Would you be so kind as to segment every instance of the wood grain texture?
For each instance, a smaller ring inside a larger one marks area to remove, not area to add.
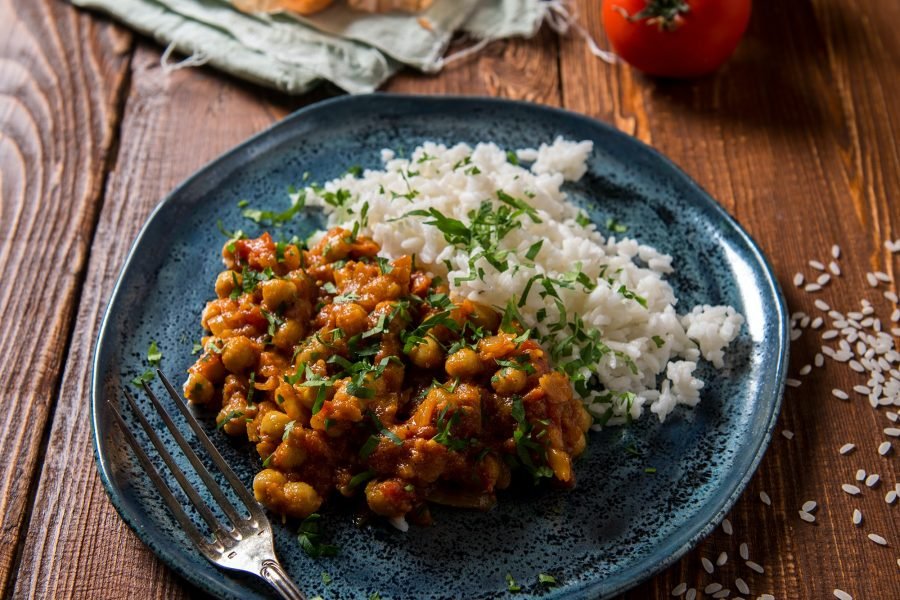
[[[400,93],[423,94],[495,96],[559,106],[561,102],[559,89],[557,40],[556,36],[547,30],[542,30],[534,39],[499,41],[490,45],[481,53],[448,65],[439,75],[427,75],[411,71],[403,71],[387,83],[385,90]],[[450,52],[462,47],[457,44]]]
[[[163,599],[195,598],[196,592],[182,583],[150,553],[121,520],[102,489],[94,462],[89,422],[89,393],[90,363],[99,326],[108,298],[134,237],[151,210],[165,194],[204,163],[283,116],[293,107],[275,95],[275,102],[266,101],[262,90],[237,86],[232,81],[208,71],[180,71],[168,77],[159,69],[159,51],[142,43],[133,58],[130,88],[121,128],[120,150],[115,169],[109,174],[104,205],[91,248],[90,259],[49,443],[14,594],[14,598]]]
[[[31,486],[40,468],[42,436],[53,406],[87,258],[87,247],[102,200],[101,189],[119,118],[119,97],[126,78],[130,37],[117,28],[76,13],[71,7],[52,0],[1,1],[0,9],[0,243],[0,319],[4,324],[0,332],[0,401],[4,408],[0,417],[0,593],[8,587],[28,506]]]
[[[622,65],[612,67],[592,59],[580,41],[570,39],[561,44],[562,88],[566,107],[605,120],[662,150],[713,194],[753,235],[771,260],[793,311],[823,314],[812,305],[817,296],[842,312],[859,310],[859,298],[870,298],[884,321],[894,308],[865,283],[865,272],[876,268],[893,272],[882,245],[900,213],[889,197],[898,190],[897,124],[900,108],[896,101],[898,45],[880,3],[860,2],[756,3],[749,32],[731,63],[712,77],[689,83],[653,81]],[[750,585],[752,598],[767,592],[778,598],[826,598],[838,587],[858,598],[900,597],[896,546],[900,545],[897,511],[882,500],[899,476],[896,454],[881,458],[876,450],[890,421],[849,388],[866,380],[830,359],[797,389],[788,389],[776,436],[758,472],[729,517],[735,530],[731,537],[719,530],[675,566],[629,593],[625,598],[666,598],[681,581],[700,591],[714,581],[736,593],[734,578],[741,577]],[[828,264],[833,243],[841,244],[843,276],[816,295],[797,290],[790,281],[798,270],[813,278],[820,274],[806,265],[811,258]],[[809,332],[792,345],[791,375],[810,362],[822,343],[817,333]],[[852,499],[840,489],[861,468],[880,474],[883,484]],[[598,2],[579,2],[585,25],[602,40]],[[798,519],[799,508],[806,500],[818,501],[817,521],[813,526]],[[740,543],[749,543],[751,559],[765,567],[762,576],[751,571],[737,555]],[[701,556],[714,561],[725,551],[729,561],[710,576],[701,568]],[[892,548],[878,547],[864,536],[873,531],[891,540]],[[850,515],[856,506],[866,515],[863,528],[852,527]],[[833,387],[849,391],[853,401],[842,402],[831,396]],[[841,457],[836,450],[846,442],[857,443],[858,451]],[[769,508],[758,497],[763,490],[773,499]],[[790,430],[796,435],[791,441],[779,433]]]

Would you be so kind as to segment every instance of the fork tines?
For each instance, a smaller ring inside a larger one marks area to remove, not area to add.
[[[231,523],[227,525],[221,524],[179,467],[154,430],[130,393],[124,389],[125,397],[145,433],[177,482],[212,533],[216,544],[210,544],[206,535],[201,534],[191,521],[187,514],[126,423],[118,409],[112,402],[108,404],[129,445],[135,453],[144,469],[178,522],[194,543],[206,554],[219,554],[237,544],[240,540],[268,527],[268,521],[259,505],[213,445],[185,403],[161,371],[156,372],[172,399],[215,465],[226,478],[250,514],[249,519],[241,516],[175,425],[171,417],[145,381],[142,387],[168,430],[224,514]]]

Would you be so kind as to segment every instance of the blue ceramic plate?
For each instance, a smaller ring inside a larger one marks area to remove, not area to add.
[[[517,598],[599,598],[619,593],[669,566],[713,529],[745,487],[768,444],[780,404],[788,349],[785,308],[775,278],[756,244],[722,208],[679,169],[654,150],[604,124],[575,114],[530,104],[488,99],[434,98],[376,95],[335,99],[301,110],[202,169],[161,202],[138,236],[115,289],[97,342],[92,383],[92,419],[98,467],[112,501],[126,522],[163,561],[195,585],[222,598],[267,598],[270,592],[253,579],[216,569],[205,561],[181,533],[114,426],[105,403],[142,370],[149,341],[157,341],[163,353],[162,370],[179,379],[193,360],[191,349],[200,334],[199,319],[221,265],[219,252],[224,240],[215,223],[257,234],[255,227],[240,217],[239,199],[274,208],[288,205],[285,190],[306,172],[322,182],[345,172],[349,166],[378,167],[381,148],[411,149],[424,140],[475,143],[488,140],[508,148],[535,147],[560,135],[595,142],[587,175],[567,190],[601,226],[610,216],[629,226],[629,234],[674,256],[677,272],[671,279],[683,309],[701,303],[734,305],[748,320],[722,371],[702,368],[707,383],[701,404],[693,410],[678,409],[663,426],[650,417],[628,428],[614,428],[591,434],[587,453],[577,461],[578,487],[569,492],[522,485],[501,495],[498,508],[487,513],[435,508],[435,525],[402,534],[378,522],[356,525],[352,509],[339,505],[325,511],[326,538],[341,548],[338,557],[311,560],[302,552],[295,538],[296,524],[275,525],[277,550],[286,568],[311,597],[363,599],[376,592],[384,599],[483,599],[507,597],[507,572],[523,587]],[[248,444],[225,439],[207,415],[205,422],[214,440],[248,486],[259,464]],[[311,212],[281,233],[305,235],[322,224]],[[547,590],[538,583],[538,573],[552,574],[561,585]],[[633,445],[641,456],[625,451]]]

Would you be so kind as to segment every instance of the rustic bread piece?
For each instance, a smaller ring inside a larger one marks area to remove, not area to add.
[[[232,0],[232,3],[241,11],[250,13],[257,12],[275,12],[284,10],[291,11],[306,15],[320,11],[328,7],[334,0]]]
[[[359,10],[367,12],[388,12],[396,10],[411,12],[416,12],[427,9],[433,2],[433,0],[347,0],[350,7]]]

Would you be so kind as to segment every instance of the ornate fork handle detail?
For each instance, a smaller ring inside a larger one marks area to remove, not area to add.
[[[263,561],[260,571],[260,576],[268,582],[280,595],[285,600],[307,600],[302,592],[292,581],[277,561],[271,559],[267,559]]]

